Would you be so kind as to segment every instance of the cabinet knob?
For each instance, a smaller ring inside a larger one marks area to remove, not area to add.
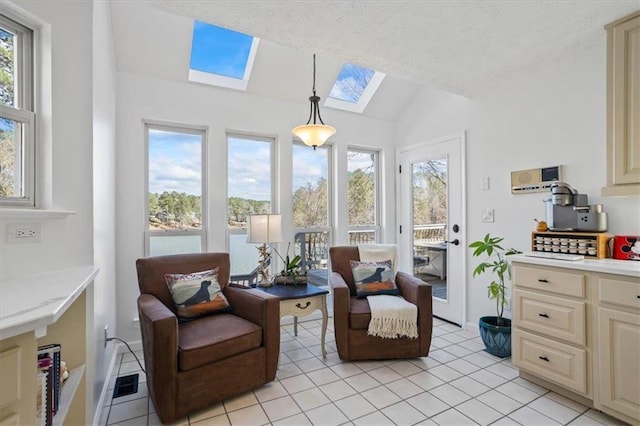
[[[549,315],[545,313],[540,313],[538,314],[540,317],[549,318]]]
[[[540,359],[546,362],[549,362],[549,358],[545,356],[539,356],[539,360]]]

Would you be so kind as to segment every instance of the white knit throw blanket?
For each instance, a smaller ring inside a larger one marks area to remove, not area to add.
[[[408,302],[400,296],[383,295],[367,296],[371,311],[371,319],[368,330],[368,335],[394,339],[401,337],[418,338],[417,325],[417,306]]]
[[[396,258],[397,246],[394,244],[364,244],[358,246],[360,260],[364,262],[375,262],[391,260],[393,269],[396,270]]]

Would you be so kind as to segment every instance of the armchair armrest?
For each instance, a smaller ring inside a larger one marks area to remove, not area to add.
[[[408,301],[416,305],[418,309],[418,331],[421,349],[428,350],[431,340],[433,320],[432,303],[432,286],[422,280],[404,272],[398,271],[396,275],[396,284],[399,289],[402,296]]]
[[[335,338],[339,353],[348,359],[349,346],[348,342],[349,336],[349,322],[350,300],[350,292],[349,288],[341,274],[337,272],[331,272],[328,278],[328,282],[333,295],[334,327]]]
[[[268,377],[269,382],[275,378],[279,356],[280,330],[280,303],[277,297],[255,289],[242,288],[226,286],[223,292],[233,309],[233,314],[237,315],[262,327],[263,335],[263,345],[266,350],[266,358]]]
[[[149,391],[154,393],[158,388],[163,390],[155,395],[153,400],[169,407],[175,407],[176,393],[176,379],[178,364],[177,358],[178,346],[178,331],[177,318],[174,313],[163,304],[158,298],[150,294],[141,294],[137,300],[144,355],[146,374]]]

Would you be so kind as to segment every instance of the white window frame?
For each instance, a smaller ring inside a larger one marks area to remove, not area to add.
[[[16,36],[16,48],[14,54],[15,65],[14,76],[17,82],[14,94],[15,106],[0,105],[0,117],[15,121],[16,134],[13,139],[21,141],[21,150],[16,150],[16,156],[14,164],[14,181],[23,188],[23,197],[0,197],[0,206],[11,207],[36,207],[36,120],[34,96],[35,81],[34,64],[34,54],[35,50],[34,41],[36,39],[35,30],[13,16],[8,16],[3,12],[0,16],[0,24]]]
[[[150,256],[150,237],[200,236],[201,242],[201,252],[206,252],[207,248],[207,241],[208,207],[207,195],[208,191],[207,180],[207,152],[208,130],[206,126],[189,125],[178,123],[172,123],[150,120],[143,120],[144,126],[145,150],[145,188],[144,197],[144,228],[145,244],[144,251],[146,256]],[[149,128],[165,131],[201,135],[202,140],[201,161],[201,200],[202,204],[201,209],[201,229],[177,230],[149,230],[148,226],[149,208]]]
[[[370,154],[374,154],[374,165],[375,179],[374,183],[375,187],[374,195],[375,213],[374,211],[375,219],[374,224],[364,225],[352,225],[348,223],[349,221],[347,216],[347,232],[348,234],[353,231],[373,231],[375,234],[375,241],[380,242],[381,237],[380,214],[381,197],[380,184],[380,151],[375,149],[357,147],[353,146],[347,146],[347,167],[348,169],[348,156],[350,152],[356,152]],[[346,191],[348,195],[348,186]]]
[[[228,223],[229,189],[228,181],[229,177],[229,138],[244,139],[269,143],[270,149],[270,173],[271,177],[270,194],[270,213],[277,213],[277,207],[278,203],[277,196],[277,188],[276,157],[276,148],[277,138],[274,136],[262,135],[254,133],[235,131],[227,131],[225,135],[226,148],[227,156],[226,160],[227,166],[227,172],[226,176],[227,182],[227,192],[225,198],[225,218],[224,220],[226,232],[226,248],[230,253],[231,245],[231,235],[246,235],[248,231],[247,227],[241,228],[231,228]],[[277,263],[277,259],[274,259],[275,256],[271,259]],[[246,271],[247,274],[252,271]]]
[[[334,234],[333,224],[335,223],[333,206],[334,198],[333,196],[334,180],[333,166],[334,160],[333,152],[334,148],[332,143],[326,143],[321,146],[317,147],[316,150],[325,149],[327,150],[327,195],[327,223],[325,226],[315,227],[292,227],[293,235],[294,236],[301,232],[308,233],[314,233],[327,232],[328,236],[327,243],[329,247],[333,244]],[[307,149],[312,149],[300,141],[294,139],[293,145],[303,147]],[[291,198],[293,204],[294,188],[291,186]],[[294,213],[292,203],[291,208],[291,217],[293,218]],[[293,149],[292,151],[291,161],[294,162]],[[292,184],[293,182],[293,175],[292,177]]]

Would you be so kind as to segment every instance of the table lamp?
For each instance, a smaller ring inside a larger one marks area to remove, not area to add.
[[[271,253],[268,249],[267,244],[279,242],[283,240],[282,235],[281,214],[258,214],[248,216],[248,226],[247,243],[257,243],[263,245],[258,247],[260,258],[258,268],[258,272],[262,279],[257,285],[265,287],[271,286],[269,269]]]

